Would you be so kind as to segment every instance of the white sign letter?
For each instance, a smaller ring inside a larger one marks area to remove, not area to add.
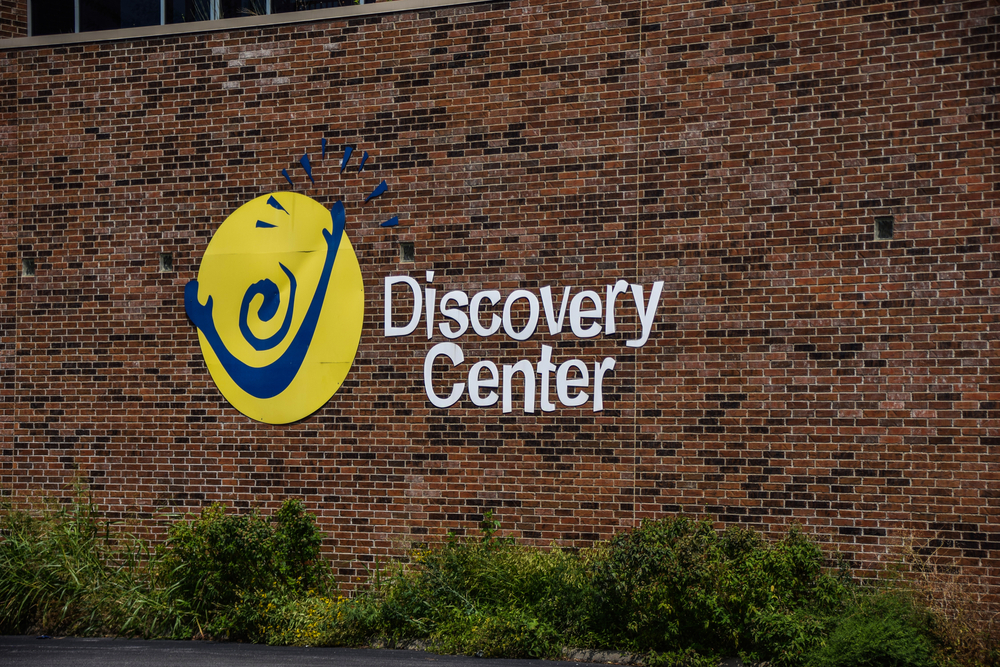
[[[499,329],[501,325],[501,320],[495,313],[491,317],[491,324],[488,329],[482,325],[479,319],[479,310],[481,301],[485,299],[489,301],[491,305],[495,305],[499,301],[500,297],[499,291],[493,290],[476,293],[472,298],[470,304],[470,317],[473,330],[481,337],[489,337]]]
[[[588,393],[581,391],[571,398],[568,393],[568,387],[579,388],[588,386],[589,380],[587,366],[580,359],[570,359],[559,366],[557,373],[557,394],[560,402],[569,407],[580,406],[588,400]],[[567,378],[570,368],[576,368],[580,376],[572,379]]]
[[[608,285],[606,289],[606,306],[605,329],[605,335],[614,334],[616,330],[615,315],[615,302],[617,295],[627,292],[629,285],[626,281],[620,279],[613,285]]]
[[[603,379],[606,372],[614,369],[617,361],[611,357],[607,357],[600,363],[594,362],[594,401],[593,412],[599,412],[603,410]]]
[[[602,313],[600,296],[594,291],[587,290],[579,293],[573,297],[570,307],[569,319],[572,331],[578,338],[588,338],[596,336],[600,333],[602,328],[599,322],[595,322],[584,329],[581,325],[581,320],[588,319],[600,320]],[[589,310],[580,310],[584,299],[590,300],[595,307]]]
[[[464,362],[464,355],[460,347],[454,343],[444,342],[433,346],[425,358],[424,369],[424,384],[427,397],[434,406],[440,408],[447,408],[458,402],[466,383],[455,383],[450,394],[447,398],[441,398],[435,394],[431,383],[434,361],[439,356],[447,356],[455,366]]]
[[[385,336],[401,336],[413,333],[418,325],[422,307],[422,295],[417,281],[409,276],[387,276],[385,280],[384,301],[384,328]],[[397,283],[405,283],[410,289],[413,294],[413,313],[408,324],[402,327],[396,327],[392,325],[392,285]]]
[[[505,302],[503,313],[503,324],[504,330],[507,335],[515,340],[523,341],[529,339],[534,332],[537,325],[539,313],[539,304],[537,298],[533,293],[526,290],[515,290],[510,294]],[[514,330],[511,318],[511,312],[513,304],[520,299],[527,299],[529,306],[529,314],[528,321],[524,328],[518,333]]]
[[[494,405],[498,399],[496,392],[490,391],[486,397],[482,397],[479,392],[480,387],[490,388],[494,389],[499,387],[499,375],[497,367],[493,362],[487,360],[478,362],[472,366],[468,376],[469,393],[473,404],[479,407],[486,407]],[[489,371],[490,377],[484,380],[480,377],[483,368]]]
[[[446,338],[453,339],[460,337],[467,331],[469,323],[468,318],[464,311],[453,308],[449,308],[448,304],[453,301],[459,306],[463,307],[468,305],[469,300],[467,294],[461,291],[452,291],[445,294],[440,303],[441,312],[444,317],[452,320],[458,324],[458,331],[453,330],[450,324],[443,322],[438,325],[439,330]]]
[[[512,386],[513,376],[517,371],[524,374],[524,412],[529,413],[534,413],[535,381],[535,374],[530,362],[526,359],[521,359],[515,365],[503,365],[503,387],[502,412],[507,413],[512,412]]]
[[[552,346],[543,344],[541,348],[541,359],[536,365],[537,372],[541,379],[540,388],[540,406],[543,412],[551,412],[555,410],[555,405],[550,400],[550,376],[552,372],[556,370],[556,366],[551,363]]]
[[[642,334],[640,339],[626,341],[627,346],[636,348],[641,347],[647,342],[651,329],[664,283],[663,281],[658,281],[653,284],[648,305],[644,306],[643,286],[634,283],[631,287],[638,315],[641,321],[642,329]]]
[[[540,290],[549,331],[552,336],[561,333],[567,306],[569,302],[570,286],[564,287],[563,297],[561,302],[560,311],[558,319],[555,318],[550,286],[544,286]]]

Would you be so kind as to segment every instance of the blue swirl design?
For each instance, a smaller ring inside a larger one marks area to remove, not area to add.
[[[291,321],[293,316],[297,283],[293,273],[279,262],[279,267],[283,270],[290,282],[289,304],[281,328],[271,336],[265,339],[258,338],[250,329],[248,321],[249,308],[253,298],[259,294],[264,297],[263,302],[257,312],[258,320],[265,322],[270,321],[276,313],[280,303],[280,295],[277,286],[270,279],[264,279],[255,283],[248,288],[242,301],[239,319],[239,326],[244,338],[256,351],[264,351],[272,349],[284,339],[290,327]]]
[[[277,360],[264,367],[249,366],[237,358],[227,349],[216,328],[212,313],[214,300],[211,295],[204,306],[198,301],[198,280],[191,280],[185,287],[185,308],[190,319],[204,335],[213,351],[232,380],[246,393],[260,399],[272,398],[284,392],[297,375],[311,344],[321,313],[339,246],[345,229],[346,218],[343,203],[338,201],[331,210],[332,232],[324,228],[322,233],[327,245],[327,254],[317,288],[299,330],[288,347]],[[279,263],[279,265],[292,282],[291,301],[282,328],[275,336],[262,340],[253,335],[245,325],[250,301],[258,294],[264,294],[264,302],[258,312],[265,322],[274,316],[280,301],[276,286],[269,280],[258,281],[249,287],[243,298],[240,317],[240,330],[247,342],[258,350],[271,349],[281,341],[271,342],[277,336],[286,337],[294,301],[295,280],[290,271]]]

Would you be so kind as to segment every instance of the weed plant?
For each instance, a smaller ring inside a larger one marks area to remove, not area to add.
[[[961,576],[960,572],[944,558],[940,558],[937,549],[919,548],[910,543],[905,543],[896,562],[886,573],[886,589],[907,591],[914,601],[914,607],[925,611],[933,628],[933,634],[939,645],[938,660],[943,665],[1000,665],[1000,613],[995,604],[989,604],[988,597],[996,595],[996,590]]]
[[[902,665],[913,667],[934,667],[937,663],[931,638],[931,618],[927,610],[916,605],[912,596],[899,592],[884,592],[861,597],[843,614],[835,619],[832,631],[824,642],[814,648],[804,659],[805,667],[876,667]]]
[[[319,556],[322,535],[297,500],[285,501],[272,522],[254,512],[244,515],[229,514],[220,504],[205,509],[200,517],[172,522],[165,547],[157,551],[119,525],[102,519],[92,503],[80,500],[60,506],[37,519],[22,511],[4,511],[0,523],[0,632],[15,633],[34,631],[56,634],[189,638],[193,636],[256,640],[267,637],[267,627],[278,609],[288,608],[290,599],[322,598],[331,589],[330,569]]]
[[[367,633],[401,643],[418,638],[440,652],[512,657],[556,657],[563,646],[613,648],[646,655],[646,665],[716,666],[722,658],[738,655],[746,661],[778,665],[842,666],[846,656],[872,656],[860,664],[924,667],[932,662],[933,648],[931,618],[903,594],[877,593],[852,581],[844,567],[828,570],[820,547],[795,528],[780,541],[769,544],[756,532],[737,527],[719,533],[708,523],[679,518],[647,522],[581,554],[527,548],[496,536],[496,523],[487,515],[481,540],[450,539],[439,547],[414,551],[411,564],[372,576],[372,586],[345,604],[366,611]]]

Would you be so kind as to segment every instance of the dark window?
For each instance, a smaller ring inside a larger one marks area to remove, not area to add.
[[[281,13],[329,8],[359,4],[358,0],[272,0],[272,13],[276,14]],[[374,2],[374,0],[366,0],[366,2]]]
[[[221,18],[235,18],[247,16],[267,15],[267,8],[265,0],[220,0],[220,4]]]
[[[160,0],[79,0],[80,22],[80,32],[140,27],[160,24]]]
[[[121,28],[129,28],[156,25],[161,24],[160,7],[160,0],[120,0],[121,4]]]
[[[79,0],[80,22],[80,32],[117,29],[121,27],[121,0]]]
[[[210,20],[210,0],[165,0],[165,19],[168,24]]]
[[[893,239],[894,216],[881,216],[875,218],[876,228],[875,238],[881,240]]]
[[[33,35],[49,35],[75,32],[75,5],[74,0],[50,0],[46,2],[35,0],[31,5],[31,26]]]
[[[29,0],[32,36],[124,29],[165,24],[172,24],[313,10],[360,4],[366,0]]]

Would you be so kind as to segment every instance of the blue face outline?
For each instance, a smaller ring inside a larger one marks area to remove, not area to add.
[[[260,399],[272,398],[284,392],[297,375],[311,344],[322,310],[335,260],[346,225],[346,218],[343,202],[337,201],[331,209],[332,231],[324,228],[322,233],[327,246],[327,252],[319,282],[303,321],[293,340],[278,359],[264,367],[249,366],[234,356],[228,349],[218,333],[213,317],[213,299],[210,295],[204,306],[198,300],[198,280],[191,280],[185,287],[184,303],[187,315],[203,334],[209,345],[232,380],[246,393]],[[272,318],[277,309],[277,289],[269,279],[258,281],[249,287],[242,301],[240,317],[240,330],[247,342],[257,350],[274,348],[287,333],[294,302],[295,279],[287,268],[278,263],[292,282],[292,301],[289,305],[282,328],[278,333],[261,341],[250,331],[246,321],[250,303],[257,294],[264,294],[264,302],[260,309],[264,321]],[[281,208],[272,196],[267,203]],[[267,284],[274,288],[275,294],[269,299],[270,290]],[[278,342],[270,343],[278,335]]]

